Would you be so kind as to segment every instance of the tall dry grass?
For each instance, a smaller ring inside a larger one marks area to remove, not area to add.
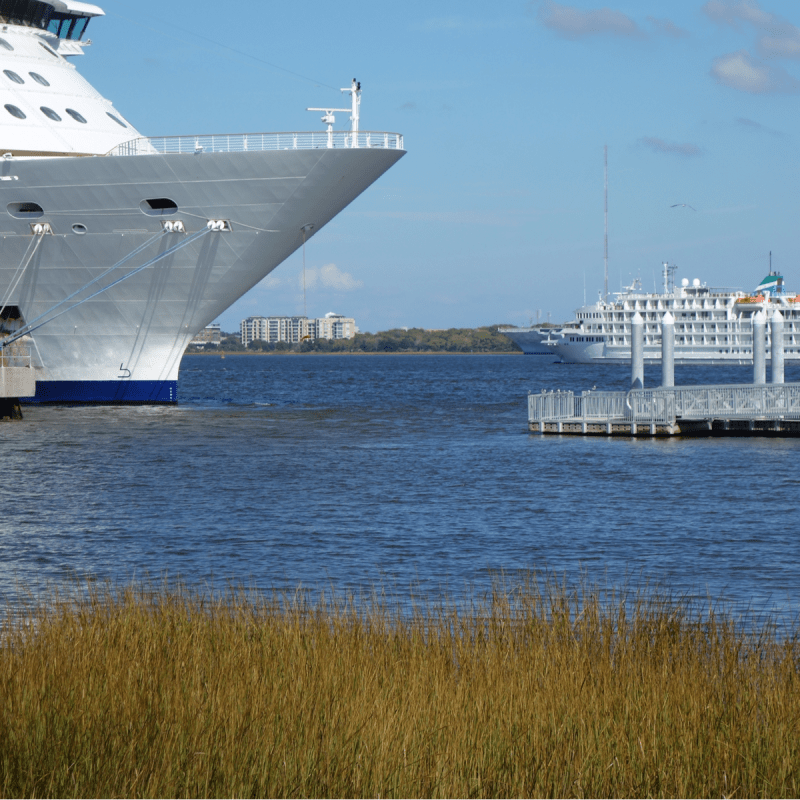
[[[366,604],[260,600],[234,592],[212,601],[182,590],[99,590],[72,601],[53,596],[29,611],[9,610],[0,642],[0,794],[7,796],[627,796],[794,796],[800,795],[800,650],[794,630],[779,639],[765,631],[746,631],[713,611],[700,615],[651,595],[608,604],[595,591],[575,595],[552,585],[458,607],[430,607],[402,616],[377,600]]]

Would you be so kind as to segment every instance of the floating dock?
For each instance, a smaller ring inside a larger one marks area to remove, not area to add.
[[[674,319],[668,311],[662,321],[662,386],[651,389],[643,388],[643,320],[639,313],[634,316],[631,327],[631,389],[627,391],[585,391],[577,395],[570,391],[546,391],[528,396],[528,429],[542,434],[614,435],[637,436],[720,435],[800,436],[800,383],[784,383],[783,318],[779,310],[772,315],[771,384],[766,384],[765,315],[759,311],[752,318],[754,382],[750,384],[730,385],[674,386]]]
[[[743,435],[800,436],[800,383],[774,385],[730,385],[665,387],[624,391],[585,391],[579,394],[568,391],[542,392],[528,397],[529,427],[532,432],[563,434],[644,436],[701,435]]]

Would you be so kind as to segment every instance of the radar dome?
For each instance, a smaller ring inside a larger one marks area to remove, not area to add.
[[[694,280],[693,278],[692,285],[695,287],[699,287],[700,285],[700,280],[696,278]]]
[[[687,278],[683,278],[681,282],[682,287],[688,287],[689,283],[689,281]]]

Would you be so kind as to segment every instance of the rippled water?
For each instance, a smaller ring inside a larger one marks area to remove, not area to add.
[[[542,365],[522,356],[308,356],[186,356],[181,367],[178,407],[26,407],[23,423],[0,423],[3,453],[0,589],[8,593],[85,573],[121,581],[143,575],[181,577],[194,586],[230,581],[267,589],[297,586],[365,588],[381,582],[403,592],[413,583],[428,593],[487,587],[499,571],[512,580],[525,571],[546,569],[607,584],[650,579],[679,592],[771,608],[795,604],[800,578],[798,439],[647,439],[540,436],[526,430],[526,394],[541,388],[625,387],[630,371],[622,366]],[[748,381],[748,368],[677,368],[676,383]],[[647,370],[646,383],[657,384],[657,370]],[[790,369],[786,380],[800,380]]]

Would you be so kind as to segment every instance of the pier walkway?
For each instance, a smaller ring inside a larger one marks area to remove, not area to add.
[[[570,391],[551,391],[528,395],[528,430],[541,433],[653,436],[726,434],[800,436],[800,383],[660,387],[651,389],[635,388],[628,391],[585,391],[577,395]]]

